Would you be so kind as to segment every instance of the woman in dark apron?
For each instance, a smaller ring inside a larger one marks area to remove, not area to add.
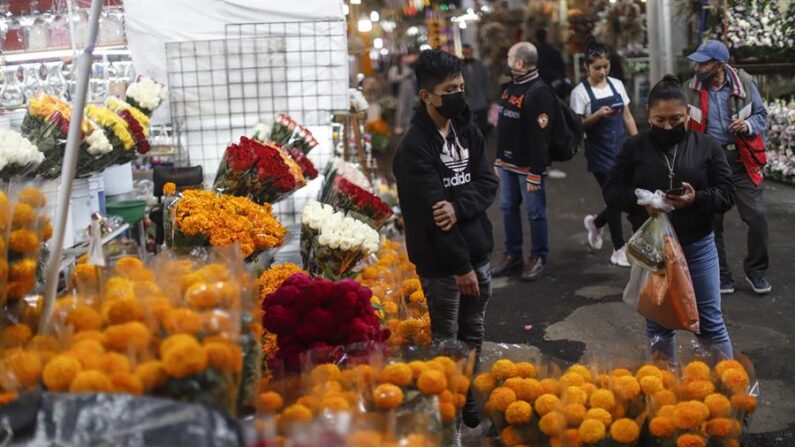
[[[628,107],[629,102],[624,88],[619,80],[608,77],[610,70],[610,53],[606,46],[590,41],[585,50],[585,62],[587,78],[572,91],[571,102],[572,109],[583,117],[583,124],[586,130],[585,153],[589,172],[593,174],[603,190],[608,176],[625,137],[637,134],[636,125]],[[609,226],[614,249],[610,259],[612,264],[628,267],[624,242],[620,210],[606,206],[598,215],[585,216],[584,223],[588,233],[588,242],[592,249],[601,250],[603,243],[601,232],[605,225]]]

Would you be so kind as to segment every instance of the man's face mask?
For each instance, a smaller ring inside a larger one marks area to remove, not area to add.
[[[723,69],[723,65],[720,63],[716,63],[713,67],[709,69],[696,72],[696,78],[702,83],[707,81],[711,79],[716,76],[719,71]]]

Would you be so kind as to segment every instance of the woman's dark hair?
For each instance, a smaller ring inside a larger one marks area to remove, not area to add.
[[[421,52],[415,67],[418,89],[424,89],[432,92],[436,86],[452,76],[456,76],[462,73],[463,67],[462,61],[457,57],[439,49],[427,50]]]
[[[656,105],[659,101],[670,100],[678,100],[687,105],[687,99],[678,78],[672,74],[666,74],[660,81],[655,84],[649,93],[648,100],[648,107],[650,108]]]
[[[611,55],[609,48],[592,37],[590,37],[586,40],[584,53],[585,55],[585,61],[586,65],[590,65],[597,59],[604,58],[609,60]]]

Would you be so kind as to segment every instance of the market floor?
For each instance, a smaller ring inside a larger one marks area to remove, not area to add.
[[[610,265],[609,258],[612,247],[606,230],[605,248],[595,254],[587,248],[582,220],[585,214],[599,212],[603,205],[597,182],[586,170],[582,156],[572,161],[558,166],[569,175],[566,179],[548,179],[547,197],[551,255],[546,276],[534,283],[523,283],[515,279],[497,279],[487,315],[486,341],[501,343],[525,343],[537,346],[546,354],[570,361],[576,361],[591,355],[639,358],[643,356],[645,341],[643,320],[620,300],[629,270]],[[747,355],[754,362],[760,385],[760,404],[750,429],[752,433],[744,447],[795,447],[795,324],[791,318],[795,313],[795,279],[793,273],[795,246],[795,188],[769,182],[766,193],[770,231],[771,266],[768,277],[773,286],[773,293],[763,297],[755,296],[743,279],[742,260],[745,249],[745,228],[734,209],[727,218],[727,241],[736,241],[727,247],[737,283],[737,293],[724,298],[723,307],[729,330],[737,351]],[[495,263],[502,249],[503,233],[499,208],[496,202],[490,212],[495,232]],[[679,347],[691,346],[695,338],[682,333],[678,338]],[[525,222],[525,248],[529,249],[529,231]],[[627,226],[625,236],[631,235]]]

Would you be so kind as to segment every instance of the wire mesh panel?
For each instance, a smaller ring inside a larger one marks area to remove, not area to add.
[[[308,156],[321,169],[333,154],[333,142],[329,126],[333,112],[348,109],[347,29],[343,20],[258,23],[226,25],[225,39],[205,41],[166,43],[172,118],[181,152],[188,155],[181,163],[202,164],[208,182],[212,181],[225,148],[242,135],[250,135],[258,123],[271,124],[278,113],[285,113],[311,130],[320,144]],[[317,180],[278,205],[275,210],[284,223],[288,225],[298,220],[296,213],[310,197],[314,197],[320,188]]]

